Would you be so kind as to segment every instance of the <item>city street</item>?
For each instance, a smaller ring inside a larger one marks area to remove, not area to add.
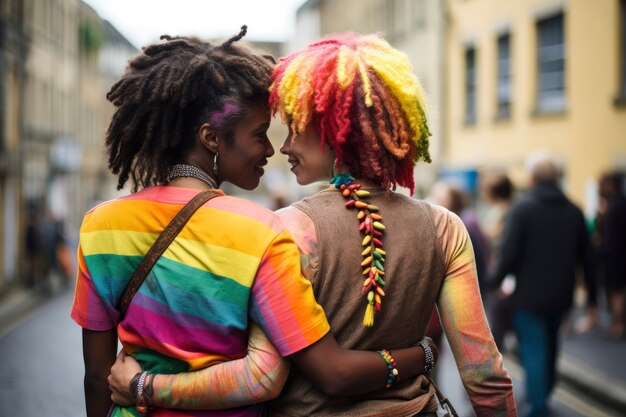
[[[550,405],[551,417],[623,417],[622,413],[611,409],[598,400],[586,393],[560,381],[554,391]],[[440,360],[438,364],[439,372],[438,377],[439,385],[455,407],[460,417],[470,417],[474,415],[470,408],[469,402],[461,384],[452,356],[449,346],[446,341],[440,350]],[[524,374],[522,368],[510,354],[504,355],[505,365],[514,381],[514,391],[518,407],[518,414],[522,416],[525,409],[524,399],[523,378]],[[572,350],[585,348],[584,337],[582,342],[578,339],[568,339],[564,350],[564,354]],[[606,367],[608,362],[612,363],[618,357],[602,357],[598,355],[597,361],[603,362],[602,368]]]
[[[0,369],[0,416],[23,417],[42,416],[57,417],[84,417],[84,403],[82,391],[82,377],[83,371],[80,328],[68,317],[72,299],[72,291],[66,291],[49,300],[33,311],[25,315],[13,326],[0,335],[0,355],[2,362]],[[584,394],[561,383],[554,394],[552,404],[552,417],[616,417],[621,414],[609,410]],[[439,384],[455,406],[461,417],[471,416],[462,389],[458,384],[458,376],[447,347],[442,345],[442,358],[439,364],[441,374]],[[516,396],[521,406],[523,370],[508,357],[506,363],[516,385]],[[569,341],[569,349],[576,348],[578,341]],[[620,358],[603,358],[610,362]]]
[[[0,0],[0,417],[85,417],[82,329],[70,317],[76,279],[106,282],[84,291],[90,326],[104,314],[92,298],[114,295],[151,242],[195,191],[213,188],[227,195],[201,209],[149,276],[150,289],[127,319],[135,324],[125,341],[143,337],[144,347],[165,346],[177,352],[172,363],[199,362],[237,353],[238,332],[219,338],[225,323],[246,319],[248,295],[288,348],[317,329],[310,314],[284,314],[300,286],[283,282],[282,276],[303,274],[310,279],[339,339],[379,341],[371,347],[397,349],[421,332],[421,317],[436,295],[451,339],[458,336],[462,372],[472,374],[467,388],[475,402],[493,401],[491,384],[504,380],[507,394],[515,396],[520,417],[527,412],[525,382],[533,403],[552,386],[548,417],[626,417],[626,0],[587,1],[549,0],[234,0],[230,1]],[[475,417],[445,337],[433,375],[461,417]],[[489,318],[514,388],[500,371],[494,378],[494,356],[479,307],[484,299]],[[363,365],[347,359],[333,368],[324,353],[310,355],[314,369],[331,370],[335,382],[341,370]],[[367,329],[385,296],[392,309],[377,328]],[[342,414],[343,403],[323,397],[329,414]],[[291,234],[302,252],[300,272],[295,248],[286,236]],[[366,309],[364,319],[343,313]],[[513,328],[504,340],[499,336],[501,326]],[[353,273],[366,285],[347,283]],[[529,378],[517,357],[521,349]],[[79,262],[90,278],[77,274]],[[195,291],[206,279],[212,286]],[[384,402],[379,415],[390,414]]]
[[[73,295],[71,291],[66,291],[47,302],[26,317],[15,327],[0,337],[0,356],[3,362],[0,371],[0,416],[25,417],[41,416],[58,417],[80,417],[85,415],[82,381],[83,369],[81,339],[81,330],[70,318],[69,313]]]

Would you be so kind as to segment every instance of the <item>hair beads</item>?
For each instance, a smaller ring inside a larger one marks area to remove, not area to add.
[[[381,310],[382,299],[385,295],[384,289],[385,283],[383,276],[385,275],[384,266],[386,253],[383,249],[382,239],[385,228],[382,222],[382,217],[377,212],[379,208],[361,199],[370,195],[369,191],[361,190],[361,184],[351,184],[354,179],[350,174],[337,174],[330,181],[348,200],[344,205],[348,208],[358,208],[357,218],[359,222],[359,230],[364,236],[362,243],[363,248],[361,266],[366,277],[362,285],[361,294],[367,298],[367,305],[363,323],[364,327],[372,327],[374,323],[374,315]]]

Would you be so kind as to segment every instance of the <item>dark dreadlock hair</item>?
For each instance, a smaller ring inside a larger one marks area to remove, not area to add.
[[[227,104],[239,107],[245,100],[267,103],[274,59],[235,43],[245,36],[248,28],[244,25],[239,33],[218,46],[194,37],[174,37],[166,35],[161,36],[161,41],[144,47],[138,55],[131,59],[122,78],[112,86],[106,97],[115,105],[116,109],[106,135],[109,169],[118,176],[117,190],[122,189],[130,177],[133,185],[132,191],[164,182],[170,167],[184,158],[191,148],[193,136],[202,123],[208,122],[212,113],[222,111]],[[214,127],[224,131],[243,115],[240,111],[223,119],[222,125]]]

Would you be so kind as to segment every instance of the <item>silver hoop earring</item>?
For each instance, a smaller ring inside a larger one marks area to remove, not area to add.
[[[218,172],[218,161],[217,163],[218,158],[218,154],[217,151],[214,155],[213,168],[213,172],[216,178],[217,178]]]

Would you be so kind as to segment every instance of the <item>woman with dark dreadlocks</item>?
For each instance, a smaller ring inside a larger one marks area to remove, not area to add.
[[[356,35],[348,33],[327,37],[280,60],[274,72],[270,100],[273,110],[280,113],[290,132],[281,149],[300,185],[322,180],[331,181],[328,188],[279,212],[281,219],[292,234],[301,252],[305,272],[340,344],[350,349],[376,349],[382,346],[405,347],[424,335],[432,309],[436,305],[465,387],[477,417],[515,417],[516,409],[511,382],[489,329],[481,302],[472,247],[466,230],[458,216],[445,209],[394,192],[396,185],[405,186],[412,194],[414,186],[413,167],[418,160],[430,161],[428,150],[429,131],[423,94],[407,56],[376,35]],[[402,382],[391,378],[387,388],[361,396],[332,398],[312,382],[304,372],[294,367],[282,392],[268,407],[271,416],[435,416],[434,391],[424,374]],[[196,386],[198,396],[176,401],[177,406],[191,407],[210,390],[206,370],[173,377],[164,376],[164,381],[182,381]],[[153,394],[160,398],[167,396],[165,390]],[[114,374],[128,372],[120,367]]]
[[[218,412],[153,409],[153,416],[260,416],[264,411],[263,405],[250,405],[275,396],[283,384],[287,369],[278,356],[289,356],[324,391],[332,394],[361,393],[383,387],[390,369],[397,363],[374,352],[344,350],[334,340],[321,307],[315,301],[310,283],[301,276],[299,249],[274,213],[247,201],[225,195],[216,188],[225,180],[247,190],[257,186],[268,158],[275,153],[266,135],[270,121],[268,98],[273,61],[236,43],[245,33],[245,25],[240,34],[217,46],[192,37],[162,37],[162,41],[145,47],[129,64],[126,72],[106,96],[117,107],[106,136],[110,170],[119,177],[118,190],[130,182],[132,194],[99,205],[86,214],[80,231],[79,274],[71,317],[83,328],[87,417],[144,415],[152,404],[146,401],[154,391],[173,390],[155,380],[154,373],[168,374],[205,368],[226,361],[229,371],[217,376],[227,388],[214,388],[218,403],[231,399],[218,389],[245,390],[246,400],[227,404],[237,408]],[[126,309],[120,308],[122,295],[147,251],[177,212],[206,189],[219,195],[204,203],[158,259]],[[106,378],[115,359],[118,337],[125,351],[141,363],[142,371],[132,382],[137,408],[112,407]],[[402,374],[393,377],[402,380],[422,372],[426,363],[423,348],[414,347],[393,352]],[[254,329],[250,343],[263,357],[255,361],[245,360],[250,322],[258,323],[279,353]]]

